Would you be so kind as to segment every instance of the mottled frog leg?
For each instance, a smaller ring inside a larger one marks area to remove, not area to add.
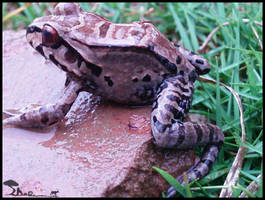
[[[186,49],[183,47],[175,44],[175,46],[182,55],[195,67],[198,74],[201,75],[208,73],[210,70],[210,65],[206,59],[195,53]]]
[[[62,96],[58,101],[57,103],[40,106],[34,109],[30,110],[18,115],[14,115],[7,119],[3,120],[3,125],[14,125],[22,127],[27,127],[42,128],[50,126],[56,123],[62,119],[64,118],[64,117],[70,109],[73,103],[76,99],[82,87],[81,88],[81,83],[73,81],[70,81],[67,86],[64,90],[64,92]]]
[[[199,145],[206,144],[204,151],[198,163],[186,172],[189,183],[194,179],[200,179],[208,174],[211,166],[216,159],[224,140],[224,136],[220,128],[214,125],[208,123],[202,124],[187,122],[182,122],[188,111],[192,101],[193,87],[193,81],[189,80],[189,77],[185,75],[184,76],[178,75],[178,76],[165,79],[158,89],[156,99],[153,104],[153,110],[151,114],[151,119],[152,133],[155,141],[154,142],[157,146],[168,148],[187,149]],[[166,194],[169,198],[176,194],[176,191],[172,186]],[[184,186],[183,174],[176,179]]]

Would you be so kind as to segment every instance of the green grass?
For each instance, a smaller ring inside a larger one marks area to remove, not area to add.
[[[219,29],[213,37],[206,49],[206,53],[202,55],[210,62],[212,68],[209,74],[204,76],[218,81],[216,85],[197,81],[193,101],[193,105],[189,113],[198,113],[204,115],[221,127],[225,135],[225,142],[217,160],[212,169],[209,175],[201,180],[190,185],[188,196],[218,197],[223,186],[226,176],[230,169],[236,154],[240,145],[241,132],[239,108],[232,93],[221,86],[218,82],[221,82],[233,88],[240,96],[243,106],[247,142],[243,145],[248,148],[247,150],[237,186],[233,188],[234,193],[232,197],[238,197],[257,176],[262,173],[263,125],[263,105],[262,91],[263,87],[262,80],[263,69],[262,60],[263,52],[253,30],[253,27],[262,43],[262,27],[254,23],[254,21],[262,22],[262,3],[141,3],[101,3],[97,4],[93,3],[81,3],[82,8],[88,11],[93,11],[106,17],[114,22],[130,22],[143,19],[147,20],[151,20],[153,24],[173,42],[181,41],[180,44],[191,50],[196,51],[205,40],[210,32],[227,21],[231,23]],[[42,15],[47,12],[52,10],[51,3],[42,3],[38,4],[34,3],[25,10],[5,20],[3,24],[3,29],[19,29],[24,28],[35,18]],[[7,15],[13,9],[23,6],[25,3],[4,3],[2,12],[3,17]],[[253,197],[262,197],[262,188],[257,193],[246,193]],[[185,189],[178,196],[186,196]],[[245,18],[251,20],[246,23],[241,20]],[[148,12],[151,8],[154,12]],[[200,152],[200,148],[195,148]]]

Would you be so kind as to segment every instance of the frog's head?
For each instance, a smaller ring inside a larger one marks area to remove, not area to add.
[[[71,69],[67,69],[73,62],[77,61],[77,53],[65,40],[70,31],[73,26],[80,23],[78,22],[79,14],[82,11],[79,5],[74,3],[59,3],[55,8],[52,15],[41,17],[36,19],[28,26],[26,36],[27,40],[34,49],[35,49],[43,56],[47,59],[49,59],[60,68],[66,71],[71,71]]]
[[[68,72],[73,72],[78,75],[80,75],[76,69],[86,55],[82,42],[75,42],[84,36],[88,32],[86,28],[92,26],[92,24],[103,20],[108,21],[108,20],[96,14],[83,12],[79,4],[73,3],[60,3],[55,7],[54,11],[51,15],[42,17],[36,19],[28,26],[26,36],[27,40],[33,48],[37,50],[41,55],[50,60],[61,69]]]

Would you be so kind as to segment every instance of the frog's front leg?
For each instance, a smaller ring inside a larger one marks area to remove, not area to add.
[[[42,128],[50,126],[56,123],[62,119],[63,119],[66,114],[70,110],[71,106],[77,97],[82,87],[80,82],[70,81],[67,86],[64,90],[64,92],[62,96],[58,101],[57,103],[53,104],[44,105],[36,108],[32,110],[27,111],[21,114],[13,116],[4,120],[3,121],[3,125],[14,125],[23,127],[27,127]]]
[[[206,144],[204,151],[198,163],[186,172],[189,183],[194,179],[200,179],[209,173],[211,166],[216,159],[222,144],[223,144],[224,138],[223,134],[220,128],[214,125],[208,123],[202,124],[187,122],[182,122],[191,105],[193,90],[193,81],[190,80],[188,76],[177,76],[175,77],[171,77],[164,80],[157,92],[157,97],[153,105],[153,110],[151,116],[152,133],[155,141],[155,144],[161,147],[169,148],[186,149],[199,145]],[[171,198],[176,194],[176,190],[171,186],[166,195]],[[183,174],[176,179],[182,184],[185,184]]]

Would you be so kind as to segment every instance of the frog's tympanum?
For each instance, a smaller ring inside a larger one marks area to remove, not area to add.
[[[207,144],[198,163],[186,172],[189,183],[193,179],[200,179],[209,173],[211,166],[216,159],[224,140],[223,134],[219,127],[208,123],[202,124],[187,122],[182,122],[188,112],[192,101],[194,83],[198,76],[210,72],[210,66],[206,60],[192,52],[172,43],[150,23],[145,21],[135,22],[128,24],[116,24],[101,16],[93,13],[84,12],[78,4],[72,3],[58,3],[52,15],[38,18],[27,28],[26,38],[31,46],[61,69],[66,72],[67,76],[64,93],[57,103],[43,106],[9,118],[5,119],[3,123],[27,127],[45,127],[53,125],[65,117],[80,91],[87,91],[100,96],[104,99],[127,105],[141,105],[153,103],[151,118],[151,129],[155,144],[161,147],[168,148],[185,149],[200,145]],[[172,197],[176,192],[172,186],[167,192],[167,196]],[[185,184],[183,175],[176,178],[181,184]]]

